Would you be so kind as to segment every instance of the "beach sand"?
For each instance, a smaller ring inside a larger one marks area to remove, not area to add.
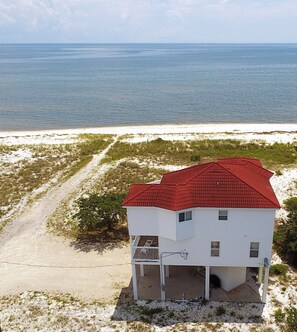
[[[0,295],[15,294],[19,292],[33,290],[56,292],[68,292],[82,298],[97,298],[112,299],[121,288],[116,285],[129,286],[131,275],[129,261],[129,247],[109,248],[100,253],[92,250],[88,251],[75,249],[69,240],[64,240],[47,233],[45,223],[50,214],[47,210],[49,206],[58,206],[58,194],[65,200],[65,194],[70,195],[72,189],[92,175],[90,172],[104,172],[99,162],[107,151],[98,157],[98,163],[88,166],[59,187],[51,189],[47,195],[14,221],[8,230],[13,236],[6,233],[0,237],[0,241],[5,240],[0,247],[0,266],[2,278],[0,289]],[[135,143],[160,138],[171,140],[202,139],[235,139],[251,141],[264,141],[268,143],[281,142],[297,142],[297,124],[195,124],[189,125],[131,126],[37,131],[7,132],[0,132],[0,143],[9,145],[22,144],[70,144],[79,140],[78,134],[114,134],[116,140],[123,139],[131,143]],[[297,168],[282,170],[282,175],[272,177],[271,181],[277,195],[281,202],[289,196],[297,194],[297,188],[293,185],[297,175]],[[271,300],[273,296],[281,294],[279,286],[271,286],[270,297],[264,313],[267,319],[273,314],[275,307]],[[11,156],[5,156],[6,161],[14,162],[20,158],[30,158],[30,153],[25,153],[21,147],[18,152],[14,151]],[[287,297],[279,300],[284,305],[288,305],[289,301]],[[281,210],[277,216],[285,216],[285,211]],[[24,265],[12,264],[4,262],[19,263],[27,263]],[[227,324],[228,328],[237,324]],[[22,221],[21,227],[17,224]]]

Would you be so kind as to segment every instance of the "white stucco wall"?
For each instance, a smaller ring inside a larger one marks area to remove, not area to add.
[[[137,207],[133,207],[131,208],[127,208],[128,226],[130,236],[131,235],[152,235],[157,236],[159,235],[158,216],[158,209],[149,207],[146,208],[142,207],[141,208]]]
[[[210,274],[214,274],[218,276],[219,277],[221,282],[221,286],[224,290],[229,291],[235,288],[244,283],[245,283],[246,279],[246,268],[244,267],[211,267],[210,270]]]
[[[162,209],[157,209],[158,211],[158,218],[159,232],[159,236],[169,239],[174,240],[176,240],[176,216],[175,212]]]
[[[192,220],[188,220],[183,222],[179,222],[179,212],[184,212],[189,210],[184,210],[175,213],[176,217],[176,240],[182,240],[191,238],[195,236],[195,212],[193,209],[192,214]]]
[[[176,255],[164,259],[164,264],[177,265],[222,266],[243,267],[241,266],[258,267],[263,264],[264,258],[267,257],[270,261],[271,255],[275,210],[271,209],[227,209],[221,208],[221,210],[228,210],[228,221],[218,220],[218,213],[219,209],[203,208],[197,208],[192,210],[193,220],[178,223],[178,212],[175,212],[157,208],[128,207],[128,217],[129,231],[130,235],[154,235],[159,236],[159,254],[163,252],[184,250],[189,253],[187,261]],[[260,242],[259,258],[250,258],[250,242]],[[220,257],[211,257],[211,241],[220,241]]]
[[[228,221],[222,221],[218,220],[218,209],[195,209],[194,218],[194,237],[185,240],[175,241],[159,237],[159,242],[160,252],[165,251],[174,251],[185,250],[189,253],[187,261],[179,257],[175,256],[166,258],[166,263],[179,265],[224,266],[252,266],[257,267],[262,265],[265,257],[271,258],[271,253],[273,233],[275,210],[267,209],[228,209]],[[250,258],[250,242],[260,242],[259,258]],[[211,241],[220,241],[220,257],[211,257]]]

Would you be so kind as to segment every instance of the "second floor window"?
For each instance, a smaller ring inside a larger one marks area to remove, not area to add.
[[[251,242],[250,245],[250,257],[258,257],[259,255],[259,242]]]
[[[185,221],[192,220],[192,211],[187,211],[185,212],[179,213],[179,222],[183,222]]]
[[[220,242],[218,241],[212,241],[211,244],[211,256],[216,257],[220,256]]]
[[[226,210],[219,210],[218,219],[221,220],[228,220],[228,211]]]

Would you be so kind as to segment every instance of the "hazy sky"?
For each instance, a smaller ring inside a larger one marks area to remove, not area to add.
[[[0,0],[0,42],[96,42],[100,43],[133,42],[282,42],[297,42],[297,0]]]

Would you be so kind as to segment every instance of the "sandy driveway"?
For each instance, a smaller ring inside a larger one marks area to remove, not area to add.
[[[0,290],[0,295],[12,294],[26,290],[55,291],[69,292],[80,297],[91,298],[111,298],[116,291],[120,291],[121,286],[126,286],[130,281],[129,247],[125,246],[121,248],[108,249],[100,253],[96,250],[86,251],[75,249],[70,240],[66,240],[46,233],[46,220],[55,210],[61,201],[67,197],[81,182],[91,177],[94,171],[103,173],[104,168],[98,165],[114,142],[103,151],[94,157],[88,165],[60,186],[51,190],[44,198],[37,202],[22,215],[9,225],[0,239],[0,271],[1,275]]]

